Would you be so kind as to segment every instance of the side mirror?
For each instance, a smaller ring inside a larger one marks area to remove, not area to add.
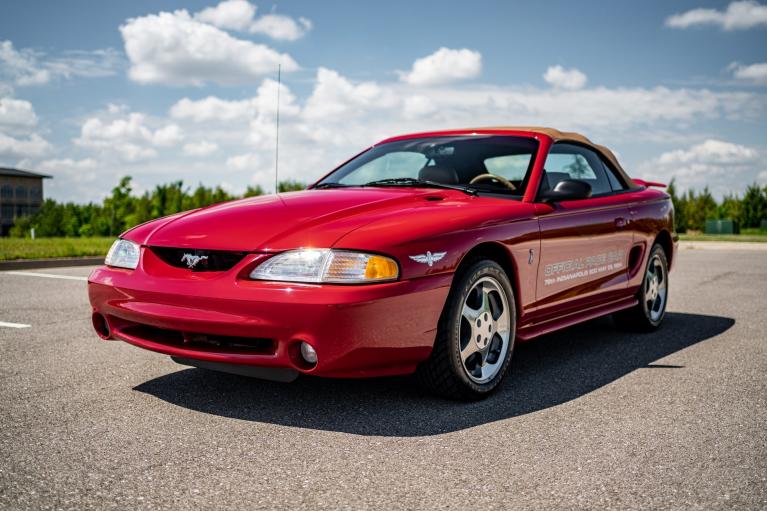
[[[576,200],[589,198],[591,195],[591,186],[584,181],[571,179],[565,179],[558,182],[553,190],[543,192],[540,196],[541,200],[546,203],[551,203],[569,200]]]

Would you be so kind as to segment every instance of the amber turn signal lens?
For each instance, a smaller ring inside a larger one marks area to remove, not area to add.
[[[396,262],[389,258],[377,255],[373,255],[368,258],[365,273],[365,279],[376,280],[396,279],[398,275],[398,268]]]

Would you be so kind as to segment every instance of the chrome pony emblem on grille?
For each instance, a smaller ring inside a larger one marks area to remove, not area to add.
[[[437,262],[444,258],[447,252],[437,252],[433,253],[429,251],[425,254],[421,254],[413,256],[408,256],[413,260],[419,263],[426,264],[430,267],[436,262]]]
[[[184,253],[181,259],[181,263],[186,263],[189,269],[193,268],[199,263],[204,260],[208,260],[208,256],[200,256],[193,254],[188,253]]]

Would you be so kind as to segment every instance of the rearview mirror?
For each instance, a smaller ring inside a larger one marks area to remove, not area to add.
[[[553,190],[546,191],[541,193],[540,197],[543,202],[550,203],[571,200],[585,199],[591,197],[591,186],[584,181],[572,179],[565,179],[558,182],[555,186]]]

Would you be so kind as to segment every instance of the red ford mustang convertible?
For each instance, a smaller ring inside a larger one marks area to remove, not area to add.
[[[104,339],[116,339],[169,356],[181,364],[290,382],[301,373],[331,377],[366,377],[417,372],[425,386],[446,397],[477,400],[495,389],[508,369],[515,344],[602,315],[615,314],[618,321],[646,331],[656,329],[663,320],[668,296],[668,275],[676,250],[672,204],[667,194],[626,175],[612,152],[577,134],[542,128],[518,127],[458,130],[402,136],[385,140],[352,158],[305,191],[244,199],[157,219],[127,231],[113,244],[104,264],[88,278],[95,331]]]

